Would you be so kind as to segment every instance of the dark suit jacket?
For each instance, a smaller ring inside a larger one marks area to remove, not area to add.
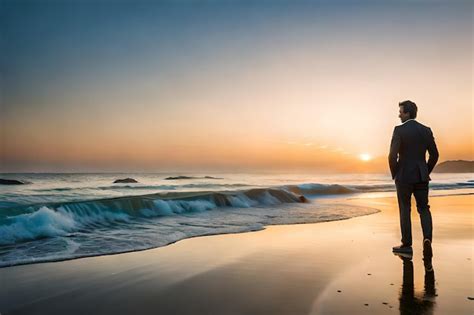
[[[388,157],[392,178],[401,183],[409,183],[426,182],[430,180],[429,175],[438,161],[439,154],[436,145],[432,132],[430,128],[421,124],[415,120],[409,120],[403,124],[395,127],[391,142],[389,157]],[[426,161],[426,150],[429,154],[428,163]]]

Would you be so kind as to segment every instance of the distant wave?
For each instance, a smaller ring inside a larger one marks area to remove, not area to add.
[[[189,189],[196,190],[200,190],[208,189],[216,191],[230,190],[242,188],[254,188],[258,186],[241,183],[189,183],[185,184],[171,184],[167,185],[161,184],[154,185],[138,184],[117,184],[104,186],[68,187],[38,188],[29,188],[36,192],[63,192],[83,190],[122,191],[156,190],[159,191],[179,191]],[[357,184],[359,185],[349,184],[345,185],[341,184],[305,183],[299,184],[268,187],[260,187],[267,188],[284,189],[297,194],[308,195],[330,195],[347,194],[369,192],[374,192],[395,191],[395,185],[392,181],[391,183],[375,184]],[[474,187],[474,180],[467,180],[466,182],[450,183],[436,183],[430,182],[430,188],[436,190],[445,190],[465,188],[470,188]]]
[[[313,183],[303,183],[305,184],[282,186],[285,188],[294,193],[308,196],[315,195],[329,195],[348,194],[372,192],[381,192],[396,191],[395,183],[386,184],[354,185],[329,184]],[[437,190],[447,190],[467,188],[474,188],[474,181],[468,180],[467,182],[451,183],[429,183],[430,189]]]
[[[90,187],[64,187],[46,188],[42,188],[32,189],[33,191],[42,192],[58,192],[75,191],[79,189],[88,189],[95,190],[93,189],[106,190],[141,190],[139,189],[148,190],[173,190],[187,188],[191,188],[193,189],[198,188],[202,189],[211,188],[230,188],[249,187],[249,185],[240,183],[231,184],[227,183],[222,184],[206,183],[188,183],[190,184],[174,185],[150,185],[136,184],[132,185],[128,184],[117,184],[105,186]]]
[[[337,184],[328,184],[310,183],[305,184],[295,185],[284,186],[290,191],[298,194],[307,195],[319,195],[340,194],[344,194],[355,193],[356,191],[352,188]]]
[[[180,185],[176,184],[166,185],[162,184],[150,185],[143,184],[133,185],[126,184],[99,186],[74,187],[28,188],[28,190],[16,192],[12,191],[0,195],[0,219],[4,215],[4,211],[8,211],[14,208],[29,206],[39,206],[52,203],[63,202],[79,202],[89,200],[95,200],[99,198],[113,198],[119,196],[139,196],[149,193],[169,193],[174,192],[179,194],[187,192],[200,193],[239,193],[239,190],[252,189],[256,188],[263,189],[272,189],[289,191],[293,193],[310,197],[356,194],[375,192],[390,192],[395,191],[395,184],[392,182],[369,184],[342,184],[308,183],[268,186],[266,187],[241,183],[197,183],[188,183]],[[443,183],[436,183],[430,182],[430,189],[435,190],[445,190],[468,189],[474,188],[474,180],[463,181],[465,182]]]
[[[181,175],[179,176],[174,176],[166,177],[165,180],[178,180],[195,179],[225,179],[220,177],[206,176],[185,176]]]

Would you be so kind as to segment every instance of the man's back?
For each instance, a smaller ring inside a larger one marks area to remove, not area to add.
[[[433,169],[437,161],[439,156],[431,129],[421,124],[415,120],[411,120],[405,121],[402,125],[395,127],[393,134],[389,157],[390,168],[392,174],[392,178],[399,182],[411,183],[426,182],[430,180],[429,175]],[[426,161],[426,151],[430,152],[428,163]]]

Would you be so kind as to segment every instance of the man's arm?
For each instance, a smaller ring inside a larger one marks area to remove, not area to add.
[[[439,153],[435,142],[433,134],[430,128],[429,131],[428,147],[429,157],[427,164],[428,166],[428,172],[431,173],[435,166],[437,162],[439,157]]]
[[[392,179],[396,179],[395,178],[398,168],[398,155],[400,148],[401,144],[401,140],[400,136],[397,132],[396,128],[395,126],[393,133],[391,141],[390,150],[388,158]]]

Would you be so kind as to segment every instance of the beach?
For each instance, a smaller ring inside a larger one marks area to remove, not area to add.
[[[433,196],[430,200],[434,226],[432,271],[426,271],[423,261],[421,228],[415,206],[412,210],[414,246],[414,252],[412,261],[405,261],[391,253],[391,247],[399,244],[400,235],[396,197],[320,199],[313,202],[350,204],[380,209],[379,213],[339,221],[305,224],[267,226],[263,231],[197,237],[182,240],[167,246],[143,251],[54,262],[0,268],[0,314],[266,314],[409,314],[410,310],[423,314],[472,314],[474,309],[474,288],[473,255],[473,215],[474,195]]]
[[[94,315],[105,314],[214,315],[409,314],[474,315],[474,260],[473,49],[473,1],[332,1],[98,0],[0,0],[0,315]],[[405,245],[410,243],[408,205],[414,192],[422,214],[424,237],[414,197],[411,208],[413,248],[401,248],[401,221]],[[428,195],[433,221],[426,210]],[[433,238],[433,248],[422,241]]]

